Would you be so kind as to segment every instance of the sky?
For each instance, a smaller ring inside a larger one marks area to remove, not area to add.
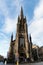
[[[13,32],[14,40],[16,38],[16,34],[17,24],[18,15],[20,15],[20,11],[22,5],[23,8],[24,16],[26,16],[28,27],[28,38],[30,33],[32,37],[32,41],[34,45],[35,44],[41,47],[42,45],[43,47],[43,0],[0,0],[0,55],[4,55],[2,56],[7,57],[7,53],[9,49],[11,37],[12,32]]]

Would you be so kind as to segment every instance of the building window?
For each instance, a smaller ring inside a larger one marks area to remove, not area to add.
[[[19,41],[19,45],[20,47],[24,47],[24,38],[20,38]]]

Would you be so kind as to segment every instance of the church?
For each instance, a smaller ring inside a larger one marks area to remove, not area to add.
[[[28,30],[27,23],[26,16],[24,16],[23,12],[23,8],[21,7],[20,17],[19,15],[18,17],[17,28],[16,33],[16,37],[14,41],[13,38],[13,32],[11,36],[10,47],[7,55],[8,59],[8,63],[12,62],[12,63],[17,61],[18,59],[19,62],[26,61],[26,60],[33,61],[32,52],[32,43],[31,34],[28,39]]]

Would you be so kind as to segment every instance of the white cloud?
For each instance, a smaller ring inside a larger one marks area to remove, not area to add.
[[[9,40],[8,38],[5,34],[5,33],[0,32],[0,54],[6,57],[7,57],[7,52],[9,48],[9,46],[10,40],[9,42],[10,38]],[[6,53],[5,54],[5,52],[6,52]]]
[[[6,17],[7,14],[8,16],[8,11],[4,0],[0,0],[0,9]]]
[[[36,18],[40,18],[43,17],[43,0],[40,0],[39,4],[37,5],[34,11],[34,15]]]
[[[0,40],[0,54],[4,56],[5,57],[7,57],[7,53],[9,49],[9,44],[8,40],[4,39],[5,40]]]
[[[4,31],[6,31],[6,33],[11,33],[15,31],[16,31],[16,29],[17,19],[13,19],[7,18],[5,21],[4,27]]]
[[[42,44],[43,40],[41,40],[42,38],[41,39],[41,35],[43,32],[43,19],[42,18],[40,19],[35,20],[37,19],[33,20],[32,21],[32,22],[30,26],[28,27],[29,31],[28,32],[32,34],[33,42],[34,43],[35,43],[39,45],[40,47]],[[41,43],[39,43],[40,40]],[[35,41],[36,40],[38,41]],[[38,43],[36,43],[36,42],[37,42]],[[40,44],[41,44],[41,45],[40,46]]]
[[[32,34],[32,39],[33,43],[38,45],[41,46],[43,45],[43,39],[42,41],[43,35],[43,3],[42,5],[43,1],[43,0],[40,0],[39,4],[38,4],[34,10],[34,15],[32,20],[30,21],[32,22],[28,28],[30,30],[28,32]]]

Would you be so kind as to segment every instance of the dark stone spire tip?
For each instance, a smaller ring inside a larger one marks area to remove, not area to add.
[[[20,17],[23,18],[23,9],[21,5],[21,8]]]

